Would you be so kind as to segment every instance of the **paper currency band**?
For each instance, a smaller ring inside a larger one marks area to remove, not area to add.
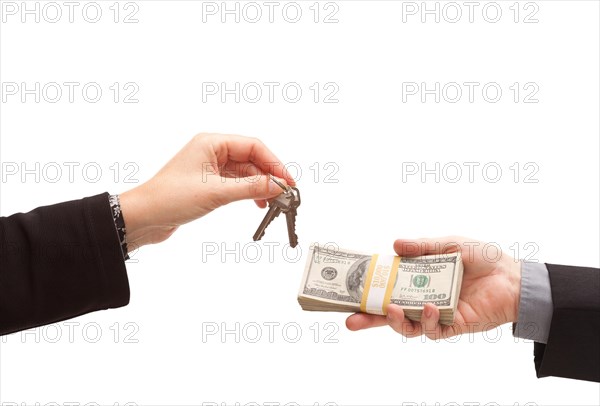
[[[373,255],[368,269],[360,306],[361,312],[380,315],[387,315],[386,309],[391,300],[391,296],[394,284],[395,283],[400,262],[401,257],[390,255]]]

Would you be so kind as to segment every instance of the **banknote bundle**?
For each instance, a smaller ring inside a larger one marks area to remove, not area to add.
[[[303,310],[316,311],[360,312],[385,315],[387,304],[392,303],[400,305],[409,319],[419,321],[425,303],[434,303],[440,310],[440,324],[452,325],[458,301],[463,273],[463,266],[460,252],[412,257],[403,257],[388,255],[370,255],[344,249],[325,247],[314,244],[310,248],[298,296],[298,300]]]

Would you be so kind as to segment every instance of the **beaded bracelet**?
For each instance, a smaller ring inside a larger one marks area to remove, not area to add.
[[[124,260],[128,260],[130,258],[128,254],[127,241],[125,223],[122,215],[119,197],[119,195],[109,195],[109,202],[115,225],[120,243],[121,248]]]

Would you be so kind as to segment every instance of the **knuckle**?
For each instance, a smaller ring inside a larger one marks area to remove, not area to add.
[[[193,138],[194,141],[202,141],[208,137],[210,135],[206,133],[197,133]]]
[[[192,144],[198,147],[212,142],[213,136],[212,134],[204,133],[200,133],[195,135],[192,139]]]

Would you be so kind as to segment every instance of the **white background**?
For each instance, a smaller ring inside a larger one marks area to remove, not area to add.
[[[113,1],[101,2],[102,18],[95,24],[83,19],[81,1],[69,23],[67,7],[59,2],[64,16],[55,24],[29,14],[22,23],[20,1],[16,15],[3,12],[0,33],[0,80],[32,88],[50,83],[80,82],[71,104],[66,91],[58,102],[4,92],[1,108],[1,215],[104,192],[120,193],[136,185],[125,181],[130,168],[140,168],[130,180],[146,181],[197,132],[237,133],[261,138],[283,161],[303,171],[297,182],[303,196],[297,222],[301,256],[282,248],[287,239],[283,217],[271,223],[263,242],[279,244],[269,259],[269,245],[252,243],[252,236],[264,214],[250,202],[237,202],[183,228],[162,245],[142,248],[127,265],[132,294],[130,306],[76,318],[72,340],[66,323],[5,337],[0,346],[0,402],[37,402],[160,405],[236,402],[359,405],[435,402],[559,405],[598,405],[599,384],[556,378],[536,379],[533,363],[533,343],[513,339],[509,325],[451,343],[404,339],[388,328],[351,333],[344,327],[345,314],[304,313],[295,300],[310,242],[332,242],[350,249],[391,254],[393,239],[458,234],[497,243],[509,254],[552,263],[599,267],[599,2],[592,1],[497,2],[502,17],[494,24],[495,8],[479,2],[470,23],[467,6],[458,2],[463,18],[451,24],[456,9],[439,2],[440,22],[433,15],[407,14],[416,3],[385,1],[338,1],[321,9],[315,24],[313,1],[299,2],[303,15],[297,24],[284,20],[281,2],[270,23],[266,6],[260,1],[263,17],[258,23],[204,14],[202,1],[139,1],[117,5],[121,12],[115,24]],[[280,82],[271,104],[266,93],[258,103],[203,95],[203,83]],[[403,95],[403,82],[443,87],[447,83],[479,82],[471,104],[463,84],[463,98],[452,104],[453,92],[435,102],[434,95]],[[314,102],[310,85],[335,83],[337,103]],[[80,95],[83,84],[95,82],[104,90],[100,102],[89,103]],[[284,83],[297,83],[304,92],[298,103],[287,102],[280,93]],[[406,174],[411,164],[440,168],[440,178]],[[502,98],[494,103],[485,100],[480,89],[489,82],[502,88]],[[137,85],[136,103],[123,103],[125,82]],[[202,336],[212,327],[235,329],[239,334]],[[103,169],[96,182],[91,169],[86,180],[81,169],[88,163]],[[64,161],[79,163],[71,183]],[[471,183],[464,161],[478,163]],[[122,89],[116,104],[110,87],[117,81]],[[537,104],[523,101],[535,86]],[[517,103],[510,87],[517,81],[521,89]],[[35,172],[21,178],[21,163]],[[5,173],[12,163],[20,166],[16,175]],[[464,169],[461,177],[450,171],[455,164]],[[337,23],[322,22],[334,10]],[[137,23],[122,22],[132,11]],[[221,258],[223,248],[239,253]],[[57,178],[52,162],[64,169]],[[263,336],[253,344],[258,325]],[[493,183],[496,168],[503,172]],[[269,341],[269,322],[275,334]]]

